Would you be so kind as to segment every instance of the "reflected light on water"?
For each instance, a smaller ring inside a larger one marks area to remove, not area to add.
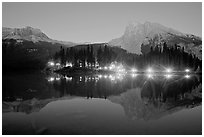
[[[147,74],[147,76],[149,79],[153,79],[153,75],[151,74]]]
[[[173,75],[168,74],[164,76],[167,78],[165,79],[169,79],[172,78]]]
[[[134,79],[137,75],[138,74],[131,74],[131,75]]]
[[[135,73],[136,71],[137,73],[137,69],[133,68],[132,67],[131,72]]]
[[[187,79],[191,78],[190,77],[190,75],[185,75],[184,77]]]
[[[116,80],[115,79],[115,76],[109,75],[109,79],[112,81]]]

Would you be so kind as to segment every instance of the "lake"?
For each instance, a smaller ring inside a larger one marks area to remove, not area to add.
[[[109,134],[113,135],[126,134],[134,134],[138,135],[149,134],[202,134],[202,75],[182,74],[165,75],[159,74],[155,75],[135,74],[111,74],[70,76],[55,74],[47,74],[39,72],[34,73],[10,74],[3,75],[3,89],[2,122],[3,120],[2,130],[3,134]]]

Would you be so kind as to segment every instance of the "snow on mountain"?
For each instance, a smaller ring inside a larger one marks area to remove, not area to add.
[[[157,44],[161,44],[164,42],[165,42],[169,45],[173,45],[177,44],[183,46],[187,46],[186,48],[187,50],[190,43],[192,47],[192,44],[197,46],[198,44],[201,47],[202,42],[201,38],[197,37],[193,35],[187,34],[182,33],[171,28],[169,28],[157,23],[146,22],[142,24],[143,23],[131,23],[127,26],[123,35],[119,38],[114,39],[109,42],[109,45],[115,46],[119,46],[123,48],[132,53],[141,54],[143,54],[141,47],[143,45],[151,45],[153,46]],[[198,48],[200,52],[200,50],[201,48]],[[198,52],[197,49],[196,52]]]
[[[31,41],[35,43],[37,42],[44,41],[42,42],[58,43],[65,45],[71,45],[71,46],[75,45],[74,43],[70,42],[54,40],[50,38],[44,33],[39,29],[30,27],[28,26],[29,27],[21,28],[9,28],[3,27],[2,30],[2,39],[9,39],[24,40]]]

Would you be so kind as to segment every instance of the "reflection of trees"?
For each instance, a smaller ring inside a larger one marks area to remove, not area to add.
[[[10,111],[30,113],[39,111],[41,109],[50,102],[61,99],[66,99],[67,95],[80,96],[90,98],[94,97],[97,98],[106,98],[112,101],[112,102],[120,104],[124,109],[127,116],[133,119],[143,119],[147,120],[152,119],[156,119],[169,114],[173,113],[182,109],[186,107],[193,107],[201,104],[202,100],[202,95],[201,91],[202,89],[202,85],[199,80],[201,78],[192,77],[191,79],[185,80],[181,79],[169,81],[164,81],[162,80],[158,81],[141,79],[139,78],[134,80],[126,79],[123,81],[117,82],[113,82],[106,79],[97,80],[92,77],[86,81],[87,77],[82,77],[80,82],[80,78],[76,77],[71,81],[67,81],[64,79],[62,79],[53,83],[54,88],[59,91],[60,96],[56,98],[44,99],[40,100],[36,99],[28,100],[20,102],[3,102],[3,112]],[[139,88],[133,88],[137,86]]]
[[[66,81],[66,79],[64,78],[62,78],[58,81],[54,81],[52,84],[54,89],[59,92],[60,96],[61,97],[66,95],[70,95],[79,96],[90,98],[106,98],[111,95],[116,95],[126,91],[128,89],[130,89],[134,87],[138,87],[142,85],[144,82],[144,80],[138,79],[133,80],[133,79],[126,78],[122,80],[117,80],[113,81],[107,78],[108,79],[103,78],[98,80],[96,76],[74,76],[76,77],[72,77],[72,81]]]
[[[123,93],[118,96],[110,96],[108,99],[115,103],[119,104],[123,107],[125,112],[127,116],[133,119],[142,119],[147,120],[160,118],[164,116],[175,112],[187,107],[193,107],[201,104],[202,100],[202,97],[201,92],[202,88],[201,83],[199,84],[197,80],[199,79],[196,79],[192,78],[192,79],[188,81],[182,80],[178,80],[177,82],[173,82],[169,84],[166,84],[165,81],[161,82],[162,81],[157,81],[149,80],[151,81],[146,81],[142,88],[137,88],[129,90]]]
[[[187,93],[191,93],[191,91],[197,87],[200,84],[197,78],[195,77],[190,78],[192,79],[185,80],[182,78],[177,79],[173,79],[170,81],[157,81],[151,80],[146,82],[142,88],[141,97],[145,100],[147,100],[151,102],[155,102],[155,103],[159,101],[164,102],[171,100],[176,101],[182,100],[185,96]]]

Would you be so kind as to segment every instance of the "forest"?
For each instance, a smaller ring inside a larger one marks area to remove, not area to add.
[[[163,66],[168,67],[172,67],[178,70],[182,70],[185,68],[190,68],[195,71],[201,70],[202,65],[202,61],[197,58],[196,55],[190,54],[186,52],[185,51],[184,47],[180,47],[179,45],[175,44],[175,46],[169,46],[165,43],[162,44],[154,46],[150,46],[150,49],[148,53],[140,55],[135,54],[126,52],[119,53],[112,49],[114,48],[106,45],[108,44],[102,45],[97,49],[95,49],[94,45],[87,45],[86,48],[77,49],[73,47],[67,48],[61,47],[59,51],[56,52],[53,58],[60,61],[63,66],[67,63],[65,62],[71,62],[75,67],[79,67],[80,64],[82,64],[82,67],[86,67],[86,63],[91,65],[89,66],[95,66],[96,62],[97,63],[102,67],[108,65],[112,62],[116,61],[121,63],[126,66],[131,67],[135,67],[139,69],[143,69],[149,66],[154,66],[159,68]]]

